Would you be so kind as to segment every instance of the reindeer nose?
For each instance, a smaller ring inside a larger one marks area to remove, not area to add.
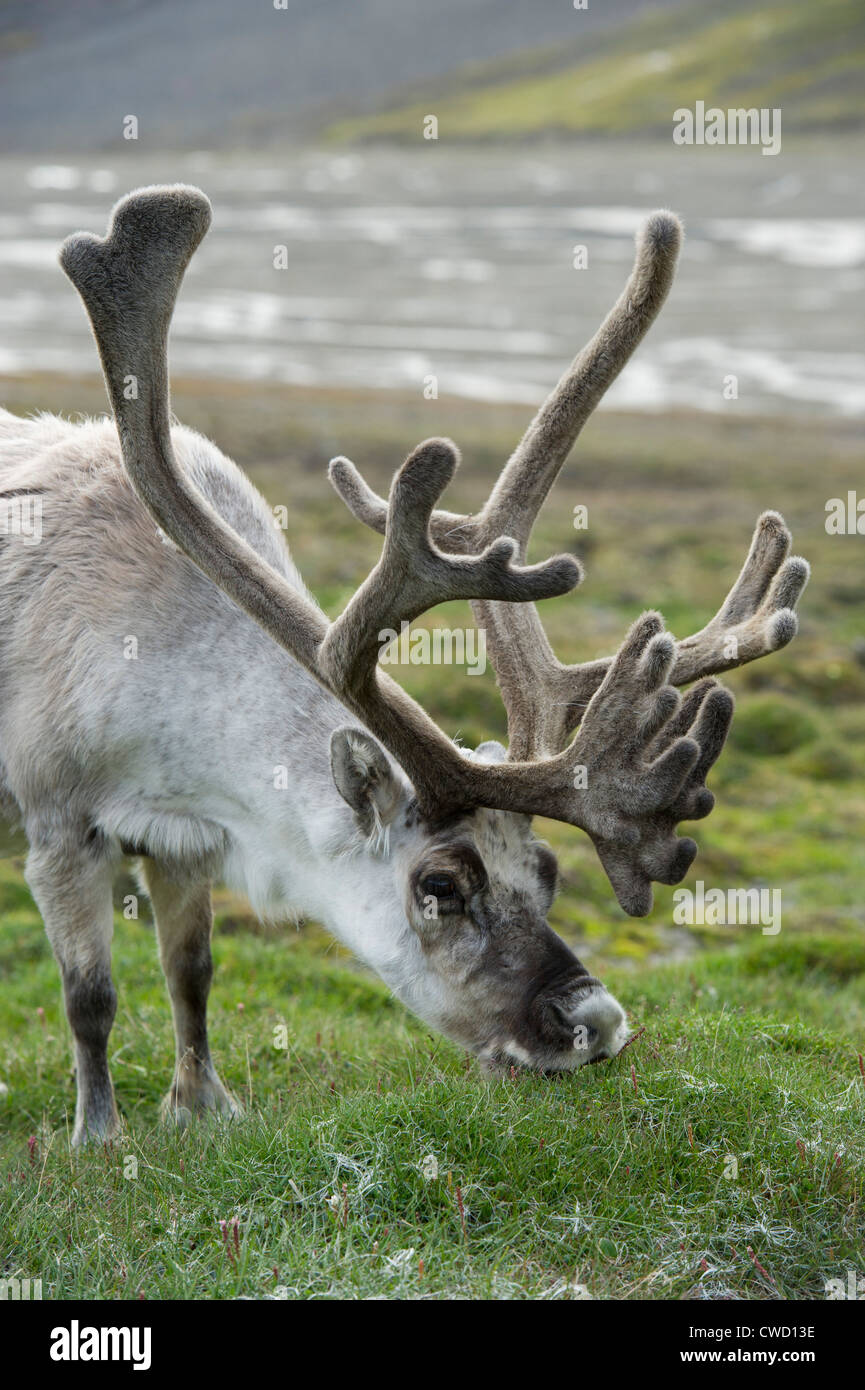
[[[625,1013],[618,1001],[600,984],[582,993],[568,1013],[569,1022],[574,1031],[574,1046],[577,1052],[583,1054],[582,1061],[594,1062],[613,1057],[621,1050],[627,1038],[627,1023]]]

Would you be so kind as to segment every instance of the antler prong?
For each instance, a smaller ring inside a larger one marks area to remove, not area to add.
[[[370,528],[384,535],[386,525],[388,508],[387,501],[378,495],[366,482],[352,461],[344,456],[338,456],[331,459],[328,469],[328,477],[335,490],[353,515]]]

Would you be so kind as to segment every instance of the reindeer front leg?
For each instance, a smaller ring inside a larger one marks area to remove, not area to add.
[[[111,977],[111,943],[113,928],[111,865],[100,837],[85,835],[44,840],[29,827],[32,848],[27,860],[26,878],[41,913],[61,973],[67,1015],[73,1036],[76,1068],[77,1097],[72,1144],[77,1147],[91,1140],[104,1141],[116,1136],[120,1126],[107,1060],[107,1044],[116,1011],[117,997]]]
[[[163,1116],[184,1126],[195,1112],[215,1111],[236,1117],[240,1108],[223,1085],[211,1061],[207,1031],[207,1002],[213,973],[211,949],[212,915],[210,882],[175,878],[153,859],[143,860],[144,879],[154,912],[161,960],[172,1004],[176,1043],[176,1066],[172,1086],[163,1103]]]

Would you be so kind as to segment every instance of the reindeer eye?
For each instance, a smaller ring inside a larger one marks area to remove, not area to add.
[[[442,873],[435,873],[427,876],[421,881],[421,890],[424,895],[434,897],[440,900],[450,900],[457,896],[456,884],[452,876]]]

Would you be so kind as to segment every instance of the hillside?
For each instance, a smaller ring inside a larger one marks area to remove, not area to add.
[[[599,32],[585,32],[563,43],[461,69],[449,78],[425,85],[420,95],[396,94],[379,113],[339,121],[328,129],[334,140],[417,140],[425,114],[436,114],[440,138],[450,140],[512,140],[553,136],[652,136],[669,139],[674,109],[702,100],[708,106],[782,108],[784,130],[810,134],[862,127],[861,73],[865,49],[865,10],[853,0],[824,0],[818,5],[782,3],[744,4],[737,0],[722,6],[704,2],[650,13]]]

